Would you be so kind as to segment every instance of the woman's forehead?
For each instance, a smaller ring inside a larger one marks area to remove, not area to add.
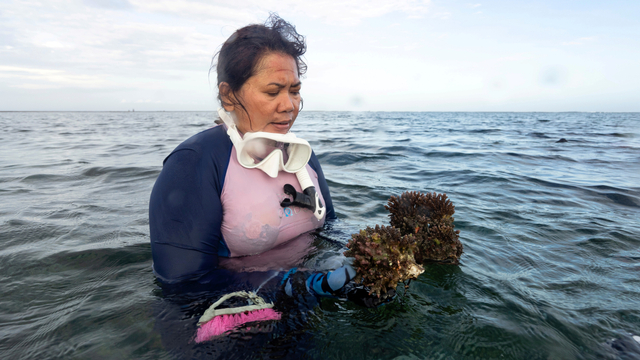
[[[297,64],[294,58],[285,54],[272,52],[263,56],[260,60],[259,65],[256,71],[255,75],[272,75],[277,76],[279,72],[286,76],[290,73],[298,80],[298,69]]]

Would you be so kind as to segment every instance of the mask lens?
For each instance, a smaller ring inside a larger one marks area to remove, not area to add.
[[[308,160],[311,155],[311,151],[310,147],[291,143],[293,144],[287,144],[286,149],[284,153],[288,155],[288,159],[285,160],[285,164],[284,166],[287,171],[297,171],[304,166],[305,166]]]
[[[245,164],[248,165],[253,165],[258,164],[266,158],[270,154],[275,150],[279,149],[283,150],[284,144],[270,139],[260,138],[256,138],[251,140],[245,144],[243,150],[253,162],[253,164]]]
[[[290,173],[295,173],[305,166],[311,155],[311,149],[307,142],[294,136],[258,132],[256,133],[247,133],[242,140],[235,140],[241,144],[239,147],[238,159],[241,165],[246,168],[261,168],[265,166],[270,167],[277,166],[279,170],[284,170]],[[269,174],[272,173],[262,169]]]

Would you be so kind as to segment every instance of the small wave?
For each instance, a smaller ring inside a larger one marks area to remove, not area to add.
[[[106,175],[110,178],[121,179],[128,179],[139,177],[150,177],[159,175],[160,170],[155,168],[143,167],[93,167],[84,171],[83,171],[81,175],[87,177],[97,177]]]
[[[607,134],[602,134],[602,135],[614,137],[625,138],[633,138],[638,137],[638,134],[632,133],[609,133]]]
[[[68,147],[68,149],[73,150],[90,150],[88,149],[94,150],[101,147],[102,144],[93,142],[84,142],[86,143],[78,144],[74,145],[70,147]],[[65,148],[60,145],[59,144],[60,148]],[[56,148],[58,147],[54,148],[52,149],[58,149]]]
[[[625,192],[630,192],[640,194],[640,187],[630,190],[628,189],[615,187],[607,185],[596,185],[594,186],[590,186],[587,188],[592,189],[593,189],[597,191],[606,191]]]
[[[530,160],[537,163],[541,162],[543,163],[549,161],[556,160],[560,160],[568,162],[578,162],[578,161],[570,157],[559,155],[534,155],[522,153],[511,152],[507,152],[502,154],[513,157]]]
[[[610,200],[616,204],[631,207],[640,207],[640,189],[636,189],[632,190],[621,188],[605,185],[597,185],[595,186],[584,187],[584,190],[589,192],[592,196],[596,196]]]
[[[498,133],[502,131],[501,129],[472,129],[474,130],[470,130],[466,131],[469,133],[486,134],[494,133]]]
[[[397,155],[406,156],[403,154],[409,154],[417,152],[423,150],[419,148],[414,146],[396,145],[392,145],[394,146],[388,146],[382,147],[378,150],[383,154],[388,155],[399,156]]]
[[[70,177],[66,175],[48,174],[34,174],[21,178],[20,182],[28,183],[51,182],[61,182],[68,181]]]
[[[536,137],[534,138],[550,139],[551,137],[546,135],[546,134],[539,132],[530,132],[532,133],[528,133],[527,136]]]
[[[526,176],[523,176],[522,178],[532,183],[543,186],[552,188],[573,189],[582,189],[580,186],[548,180],[544,180],[544,179]]]
[[[632,207],[636,207],[636,208],[640,207],[640,201],[636,198],[628,195],[617,193],[604,193],[603,195],[607,198],[611,200],[615,203],[619,205],[627,206]]]
[[[113,145],[108,148],[107,147],[107,151],[111,152],[127,150],[133,150],[141,148],[143,146],[136,144],[115,144],[117,145]]]
[[[93,178],[104,177],[107,182],[114,180],[126,180],[127,182],[134,181],[141,178],[153,178],[157,177],[161,169],[152,167],[93,167],[74,174],[63,175],[59,174],[49,174],[43,173],[30,175],[20,178],[19,182],[29,184],[38,184],[69,183],[68,186],[73,182],[81,180],[87,180],[87,178]],[[15,181],[15,179],[10,179],[6,181]]]
[[[334,152],[326,152],[318,156],[318,159],[322,161],[323,165],[325,163],[332,165],[339,166],[344,166],[362,162],[381,160],[387,160],[398,155],[386,154],[374,154],[356,153]]]
[[[489,154],[482,152],[472,152],[452,151],[436,150],[426,151],[425,156],[432,158],[478,158],[483,157]]]
[[[587,187],[575,184],[564,183],[532,177],[523,176],[522,179],[535,184],[550,188],[555,188],[573,190],[593,198],[606,199],[603,203],[611,202],[617,205],[636,208],[640,206],[640,201],[636,195],[623,189],[602,186],[602,188],[607,188],[616,189],[615,192],[609,191],[605,192],[598,190],[593,187]],[[568,206],[575,205],[572,200],[563,200],[559,199],[551,200],[542,200],[538,199],[537,202],[553,204],[555,202],[556,205]],[[578,199],[584,199],[584,196],[579,196]]]

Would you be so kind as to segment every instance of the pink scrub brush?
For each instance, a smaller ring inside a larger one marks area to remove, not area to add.
[[[244,291],[240,291],[225,295],[207,309],[198,322],[199,327],[195,339],[196,343],[207,341],[214,337],[236,329],[246,323],[260,321],[277,320],[281,320],[281,314],[273,309],[273,303],[267,303],[258,295]],[[218,306],[231,297],[243,297],[251,300],[255,304],[246,306],[232,308],[216,309]]]

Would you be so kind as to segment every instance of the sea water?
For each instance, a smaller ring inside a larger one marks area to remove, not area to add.
[[[640,113],[410,113],[388,112],[302,112],[292,130],[311,143],[323,167],[339,220],[316,236],[317,254],[341,253],[351,233],[376,224],[389,224],[384,205],[389,197],[407,191],[446,193],[456,207],[455,224],[465,249],[459,266],[432,264],[389,304],[371,310],[334,299],[324,299],[289,315],[287,320],[249,333],[233,334],[206,344],[194,344],[195,321],[214,299],[193,297],[178,304],[160,288],[152,273],[148,223],[148,198],[168,152],[189,136],[213,126],[213,112],[0,112],[0,358],[152,359],[189,358],[439,359],[638,359],[640,348],[632,336],[640,334]]]

